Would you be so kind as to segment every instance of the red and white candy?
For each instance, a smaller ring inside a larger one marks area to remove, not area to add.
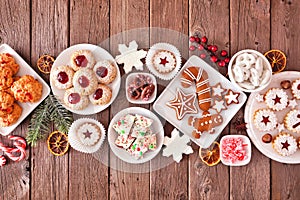
[[[244,143],[242,138],[227,138],[223,140],[221,148],[222,154],[223,159],[224,159],[230,162],[231,163],[235,163],[238,161],[242,161],[246,159],[247,157],[247,152],[246,148],[248,144]]]
[[[0,157],[0,165],[1,167],[5,165],[6,163],[6,159],[2,154]]]
[[[14,161],[20,161],[26,158],[26,147],[27,145],[25,139],[19,136],[9,136],[7,137],[11,140],[13,140],[13,146],[14,144],[15,148],[8,147],[1,143],[0,144],[0,150],[4,152],[7,156],[9,158]]]

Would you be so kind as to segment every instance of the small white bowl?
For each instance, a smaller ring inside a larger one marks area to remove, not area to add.
[[[155,100],[157,93],[157,84],[156,79],[152,74],[146,73],[141,73],[137,72],[139,73],[132,73],[127,76],[126,81],[126,88],[125,86],[126,92],[126,97],[129,102],[135,104],[147,104],[151,103]],[[148,101],[145,101],[140,98],[136,100],[130,97],[130,95],[128,91],[128,87],[129,85],[134,79],[137,75],[140,75],[149,76],[153,82],[153,83],[155,87],[153,94],[151,96]]]
[[[221,138],[220,145],[220,159],[223,164],[229,166],[241,166],[246,165],[250,162],[251,158],[251,143],[248,137],[243,135],[226,135]],[[246,144],[245,148],[247,157],[244,160],[235,162],[236,163],[232,163],[224,158],[223,157],[223,151],[222,147],[225,139],[229,139],[227,138],[235,138],[233,139],[241,138],[243,140],[244,144]]]
[[[233,55],[228,65],[228,73],[230,81],[237,87],[241,90],[245,92],[251,93],[252,92],[256,92],[260,91],[264,89],[271,83],[272,77],[272,69],[271,64],[270,64],[265,56],[259,52],[255,50],[249,49],[244,49],[246,50],[242,50]],[[233,74],[232,69],[233,64],[235,64],[237,56],[238,56],[244,53],[248,53],[257,55],[257,56],[262,58],[265,66],[267,67],[271,74],[269,81],[265,84],[258,87],[252,90],[241,87],[236,81]]]

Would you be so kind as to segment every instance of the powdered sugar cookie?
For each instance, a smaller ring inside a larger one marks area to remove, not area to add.
[[[276,136],[272,144],[273,144],[273,146],[274,150],[282,156],[289,156],[293,154],[297,151],[297,144],[296,140],[292,135],[285,133],[280,133],[280,134]]]
[[[298,80],[293,81],[291,89],[292,91],[293,96],[297,99],[299,100],[300,98],[300,79],[296,79]]]
[[[278,111],[282,110],[286,108],[288,104],[288,96],[286,92],[282,89],[276,88],[270,88],[266,93],[264,97],[266,105],[271,109],[277,111]]]
[[[96,144],[99,140],[101,136],[101,132],[99,128],[95,125],[91,123],[83,123],[79,128],[77,132],[79,138],[83,145],[92,146]]]
[[[254,123],[255,127],[261,131],[269,131],[274,130],[277,124],[277,118],[275,114],[272,110],[268,109],[260,109],[256,111],[255,110],[254,117]]]
[[[159,72],[162,73],[168,73],[175,69],[176,65],[176,60],[175,56],[172,52],[165,50],[159,50],[161,51],[157,51],[157,52],[154,56],[152,61],[153,63],[154,68]]]
[[[300,133],[300,110],[290,110],[292,111],[288,112],[284,119],[284,123],[286,128],[291,131],[296,133]]]

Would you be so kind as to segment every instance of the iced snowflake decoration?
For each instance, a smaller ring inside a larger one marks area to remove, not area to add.
[[[133,70],[131,69],[134,67],[138,70],[143,70],[143,64],[141,61],[141,59],[145,58],[147,54],[147,52],[143,50],[136,50],[138,49],[138,45],[136,41],[134,40],[130,42],[128,47],[124,44],[119,44],[118,48],[121,55],[116,56],[116,62],[119,64],[124,64],[124,67],[123,67],[126,74]]]
[[[163,150],[163,154],[161,155],[168,157],[173,154],[173,158],[178,164],[182,158],[182,154],[189,154],[193,153],[193,149],[191,148],[192,147],[186,144],[190,142],[190,141],[189,137],[187,135],[183,135],[181,138],[177,129],[174,129],[171,134],[171,138],[170,138],[166,136],[164,139],[164,145],[166,146]]]

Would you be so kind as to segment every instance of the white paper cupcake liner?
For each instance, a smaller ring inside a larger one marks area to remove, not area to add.
[[[146,57],[146,64],[151,73],[163,80],[169,80],[175,77],[176,73],[177,74],[181,67],[181,61],[182,63],[181,55],[179,51],[175,46],[168,43],[157,43],[150,47],[150,48]],[[152,59],[157,52],[159,50],[166,50],[171,52],[174,53],[176,61],[176,66],[171,72],[167,73],[161,73],[156,70],[153,65],[152,60]]]
[[[71,147],[76,150],[85,153],[93,153],[100,149],[100,148],[104,141],[106,133],[106,131],[103,125],[98,121],[94,119],[88,118],[80,118],[73,122],[69,130],[68,135],[69,142]],[[85,123],[92,123],[96,125],[100,128],[101,134],[101,136],[99,140],[95,145],[91,146],[84,145],[81,141],[76,132],[81,125]]]

